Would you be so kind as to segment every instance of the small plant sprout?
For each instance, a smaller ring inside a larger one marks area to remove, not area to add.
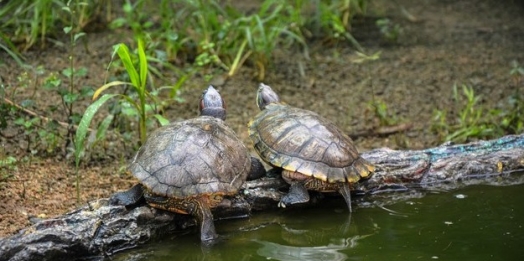
[[[378,19],[376,22],[377,27],[379,28],[382,35],[386,40],[390,42],[395,43],[397,42],[399,37],[402,33],[403,31],[402,27],[398,24],[393,23],[390,19],[386,18],[381,18],[383,19]]]
[[[137,49],[138,57],[137,64],[135,64],[132,58],[128,47],[124,44],[118,44],[115,48],[115,52],[118,56],[123,64],[131,82],[113,81],[103,85],[96,90],[93,95],[94,102],[87,108],[79,124],[75,138],[75,162],[78,165],[85,150],[85,141],[90,124],[94,116],[104,103],[111,99],[116,98],[122,103],[129,105],[128,109],[132,110],[134,115],[138,116],[139,127],[138,131],[139,135],[140,145],[145,142],[147,135],[146,123],[149,115],[146,113],[153,107],[147,103],[151,100],[155,103],[156,99],[147,89],[148,64],[144,48],[144,42],[140,37],[137,41],[138,45]],[[134,91],[132,94],[127,94],[113,93],[100,95],[105,91],[116,86],[131,86]],[[153,117],[162,125],[168,124],[168,120],[159,114],[154,114]],[[104,120],[105,124],[100,125],[106,130],[108,123]],[[97,134],[97,138],[104,136]]]
[[[513,95],[502,101],[499,108],[485,108],[480,104],[481,96],[476,94],[471,86],[463,85],[459,87],[455,84],[453,87],[453,100],[456,105],[458,113],[454,113],[450,110],[436,110],[434,113],[434,121],[431,128],[445,141],[466,142],[475,139],[492,138],[503,135],[506,133],[521,133],[524,129],[524,106],[522,106],[522,96],[518,91]]]

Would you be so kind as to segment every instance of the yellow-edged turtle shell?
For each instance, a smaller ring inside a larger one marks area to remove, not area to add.
[[[361,158],[351,139],[336,126],[324,118],[313,112],[278,103],[271,103],[261,110],[249,124],[249,135],[253,142],[256,150],[262,159],[272,165],[290,171],[313,177],[328,183],[355,183],[364,178],[369,178],[375,167]]]

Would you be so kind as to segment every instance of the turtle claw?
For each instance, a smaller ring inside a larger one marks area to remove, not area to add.
[[[278,207],[282,208],[286,208],[286,206],[281,200],[278,204]]]

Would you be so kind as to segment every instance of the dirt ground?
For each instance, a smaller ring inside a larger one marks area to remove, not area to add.
[[[355,138],[355,142],[361,151],[382,147],[397,149],[418,149],[438,145],[439,137],[430,129],[435,109],[453,109],[452,88],[455,83],[473,86],[475,93],[482,96],[481,104],[490,107],[497,107],[518,88],[524,91],[524,86],[510,77],[511,62],[515,60],[524,65],[524,5],[522,1],[468,0],[461,1],[423,0],[418,1],[402,0],[392,1],[376,0],[371,3],[369,17],[355,19],[352,33],[369,54],[381,51],[379,60],[361,64],[353,62],[358,58],[353,48],[346,43],[328,44],[314,43],[309,51],[309,60],[295,50],[275,50],[274,61],[268,68],[264,82],[274,88],[288,104],[315,111],[336,123]],[[7,236],[30,224],[29,217],[48,218],[65,213],[92,199],[109,196],[113,192],[129,188],[136,181],[125,170],[126,163],[137,149],[118,139],[110,140],[92,152],[91,160],[80,169],[81,181],[81,203],[76,202],[75,167],[63,152],[47,156],[43,152],[33,156],[27,149],[28,136],[23,129],[14,125],[11,120],[24,114],[7,115],[8,126],[0,131],[0,158],[12,156],[20,160],[16,167],[2,169],[3,174],[8,173],[7,178],[0,176],[0,237]],[[60,97],[55,93],[39,88],[44,77],[50,72],[60,71],[68,67],[67,47],[50,41],[45,49],[36,48],[23,54],[33,69],[22,69],[4,53],[0,51],[0,76],[7,93],[17,87],[20,94],[10,98],[17,104],[30,97],[37,102],[32,108],[37,114],[60,121],[65,121],[63,111],[47,111],[48,105],[60,103]],[[249,146],[246,124],[258,111],[254,102],[257,83],[252,69],[245,67],[236,76],[217,86],[228,105],[228,122]],[[107,31],[87,33],[87,50],[80,45],[75,52],[78,67],[85,66],[89,74],[78,81],[77,85],[100,86],[110,77],[106,69],[111,57],[111,46],[130,36],[125,32]],[[207,84],[198,74],[186,84],[181,95],[186,101],[170,108],[165,115],[171,120],[185,119],[197,115],[197,98]],[[379,121],[369,106],[374,98],[387,104],[390,118],[396,118],[398,124],[409,124],[411,128],[394,134],[363,136],[354,134],[368,133],[379,127]],[[404,29],[397,43],[391,43],[383,39],[374,21],[384,15]],[[86,100],[76,104],[75,111],[82,112],[90,101]],[[42,66],[46,73],[39,76],[35,73],[36,66]]]

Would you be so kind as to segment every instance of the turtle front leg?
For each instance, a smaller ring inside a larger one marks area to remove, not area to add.
[[[126,191],[118,192],[112,195],[109,200],[109,204],[112,205],[122,205],[126,207],[129,207],[139,203],[143,200],[144,190],[142,184],[138,184]]]
[[[344,183],[345,184],[341,184],[339,188],[339,192],[344,198],[346,202],[350,213],[352,212],[351,201],[351,194],[350,190],[349,185]]]
[[[266,176],[266,171],[263,165],[258,158],[254,157],[251,157],[251,166],[249,174],[248,172],[247,180],[253,180],[261,178],[265,176]]]
[[[292,182],[289,190],[288,194],[287,194],[283,196],[278,204],[278,207],[285,208],[287,204],[288,205],[293,204],[304,203],[309,202],[310,199],[309,194],[303,182]]]

